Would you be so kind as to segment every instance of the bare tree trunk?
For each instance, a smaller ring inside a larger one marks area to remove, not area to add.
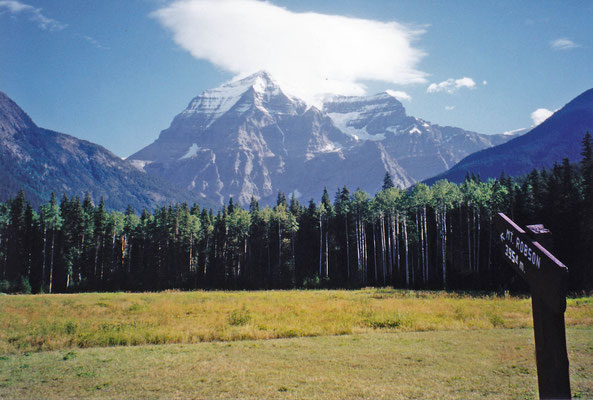
[[[291,245],[292,257],[291,280],[293,284],[296,282],[296,267],[295,250],[294,229],[295,228],[291,228]]]
[[[366,228],[366,226],[363,222],[364,230],[363,229],[364,244],[364,254],[365,276],[365,285],[368,284],[368,236]]]
[[[399,233],[400,225],[400,218],[399,213],[397,213],[396,220],[396,234],[395,238],[396,244],[397,261],[398,281],[401,279],[401,255],[399,242],[400,232]]]
[[[325,239],[326,255],[325,253],[326,259],[326,263],[325,267],[326,271],[325,272],[325,276],[329,278],[329,257],[328,238],[328,226],[326,226]]]
[[[480,274],[480,235],[481,231],[480,222],[480,217],[481,211],[478,207],[477,217],[478,215],[478,222],[477,220],[478,228],[478,237],[476,241],[476,272]]]
[[[405,264],[406,282],[406,286],[409,287],[410,283],[409,263],[408,250],[408,245],[407,226],[406,217],[404,216],[403,224],[404,230],[405,251]]]
[[[104,262],[105,256],[103,252],[103,257],[101,257],[100,276],[100,281],[103,282],[104,274]],[[103,248],[105,247],[104,240],[103,238],[101,241],[101,248]]]
[[[94,267],[94,274],[93,278],[96,285],[97,276],[98,262],[98,258],[99,246],[100,244],[98,240],[95,243],[95,248]]]
[[[397,247],[395,229],[395,222],[394,216],[390,213],[389,220],[390,224],[391,240],[391,258],[392,256],[391,265],[391,269],[390,273],[391,283],[393,285],[395,281],[393,269],[396,264],[397,254]],[[398,269],[399,271],[399,264]]]
[[[375,286],[378,282],[377,269],[377,256],[376,245],[375,220],[373,219],[372,227],[373,231],[373,245],[374,265],[374,280]]]
[[[469,270],[473,272],[472,253],[471,243],[470,226],[470,210],[469,201],[467,204],[467,228],[468,248],[468,254]]]
[[[278,268],[280,272],[281,262],[281,251],[282,253],[281,247],[282,241],[281,234],[281,230],[280,221],[278,221]]]
[[[423,240],[423,236],[421,224],[421,219],[420,212],[416,210],[416,224],[418,236],[418,246],[419,244],[418,253],[418,261],[420,265],[422,273],[422,283],[426,282],[425,281],[424,274],[424,261]]]
[[[391,282],[392,280],[392,270],[393,272],[392,263],[392,258],[393,260],[392,251],[390,225],[387,220],[388,216],[386,215],[384,218],[385,234],[387,254],[388,277],[388,281]]]
[[[190,234],[190,238],[189,243],[190,244],[189,255],[188,272],[193,272],[193,234]]]
[[[427,285],[429,281],[429,269],[430,265],[429,252],[428,227],[426,205],[424,205],[423,212],[423,216],[424,246],[425,250],[426,274],[426,282],[425,284]]]
[[[348,216],[349,215],[345,214],[345,227],[346,233],[345,231],[346,241],[346,255],[347,275],[347,279],[349,282],[350,278],[350,268],[349,247],[348,220]]]
[[[44,225],[43,240],[43,247],[42,258],[43,256],[42,265],[41,286],[42,289],[45,280],[46,260],[46,251],[47,233],[47,229]]]
[[[489,218],[489,231],[488,250],[488,255],[487,270],[490,271],[491,269],[491,261],[492,241],[492,216],[490,213]]]
[[[387,285],[386,284],[386,251],[385,246],[386,244],[385,237],[384,220],[383,215],[380,215],[380,228],[381,244],[382,262],[382,266],[383,286]]]
[[[49,287],[49,293],[52,293],[53,277],[53,273],[54,253],[55,233],[55,229],[52,229],[52,238],[51,247],[50,266]]]
[[[323,227],[321,215],[320,215],[319,219],[320,233],[320,241],[319,260],[319,276],[321,279],[322,275],[322,271],[323,251]]]
[[[447,237],[446,210],[441,210],[441,224],[442,236],[441,240],[442,252],[442,263],[443,285],[444,290],[447,288],[446,267],[446,255]]]
[[[357,260],[356,269],[357,274],[359,274],[361,265],[360,258],[360,240],[359,225],[359,221],[358,216],[357,216],[355,224],[355,228],[356,248],[356,256]]]

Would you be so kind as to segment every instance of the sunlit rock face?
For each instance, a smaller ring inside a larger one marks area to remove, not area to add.
[[[196,193],[199,197],[223,204],[230,196],[245,206],[253,196],[266,205],[275,200],[278,191],[293,193],[302,200],[319,199],[325,186],[332,193],[345,185],[352,190],[359,188],[373,194],[379,189],[386,171],[391,174],[396,185],[403,188],[417,181],[444,171],[470,153],[491,146],[503,138],[469,132],[456,128],[440,127],[407,115],[402,103],[387,93],[366,97],[331,97],[318,109],[285,92],[267,72],[259,72],[246,78],[206,91],[192,100],[184,111],[175,117],[170,127],[162,132],[156,141],[128,158],[141,170],[163,178]]]

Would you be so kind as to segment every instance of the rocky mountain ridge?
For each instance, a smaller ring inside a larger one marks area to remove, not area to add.
[[[445,171],[470,153],[501,143],[510,138],[503,135],[485,135],[450,127],[442,127],[407,115],[402,103],[388,93],[365,97],[332,97],[325,102],[321,109],[311,106],[285,92],[269,73],[263,71],[207,91],[192,100],[186,109],[176,116],[168,129],[163,130],[156,141],[128,158],[141,170],[165,179],[198,194],[200,198],[212,200],[222,204],[232,196],[242,205],[248,204],[252,196],[272,204],[278,191],[292,193],[306,200],[319,197],[325,186],[332,192],[345,185],[352,189],[359,188],[374,194],[380,187],[385,172],[389,172],[397,186],[407,187],[416,182]]]
[[[61,133],[38,127],[24,111],[4,93],[0,91],[0,183],[0,202],[12,197],[22,188],[27,198],[35,207],[48,201],[53,191],[58,197],[63,194],[83,197],[87,190],[97,203],[102,196],[109,209],[124,210],[129,204],[139,212],[172,202],[179,201],[193,202],[196,196],[188,191],[173,186],[159,178],[150,176],[137,170],[133,164],[118,157],[101,146]]]

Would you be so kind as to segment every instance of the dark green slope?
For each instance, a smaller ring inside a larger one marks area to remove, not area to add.
[[[123,210],[129,205],[140,212],[143,208],[150,209],[173,202],[202,203],[196,196],[187,191],[139,171],[130,162],[123,160],[99,145],[64,134],[40,128],[6,95],[0,91],[0,202],[14,196],[22,188],[34,207],[47,202],[54,191],[59,197],[63,194],[83,197],[86,191],[90,192],[95,202],[104,196],[107,208],[118,210]]]
[[[503,170],[506,175],[517,176],[526,174],[535,168],[551,168],[555,162],[561,162],[564,157],[575,163],[581,159],[581,142],[586,132],[593,132],[593,89],[589,89],[574,99],[541,124],[524,135],[500,145],[474,153],[462,160],[448,171],[426,181],[428,185],[441,179],[447,179],[454,182],[462,182],[468,173],[478,175],[483,179],[499,177]]]

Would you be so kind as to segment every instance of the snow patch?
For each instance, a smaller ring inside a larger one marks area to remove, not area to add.
[[[201,148],[195,143],[193,143],[189,148],[185,155],[184,155],[178,159],[181,160],[191,158],[196,156],[198,151]]]
[[[503,132],[502,135],[507,136],[519,136],[531,131],[529,130],[533,128],[519,128],[521,129],[517,129]]]
[[[151,163],[152,163],[152,161],[144,160],[129,160],[132,166],[138,170],[145,173],[145,166]]]
[[[372,135],[367,132],[365,127],[360,129],[350,126],[350,123],[353,121],[359,120],[363,112],[357,112],[343,113],[329,113],[327,114],[332,120],[335,126],[340,130],[353,138],[358,141],[363,140],[379,141],[385,139],[385,134],[380,134]]]

